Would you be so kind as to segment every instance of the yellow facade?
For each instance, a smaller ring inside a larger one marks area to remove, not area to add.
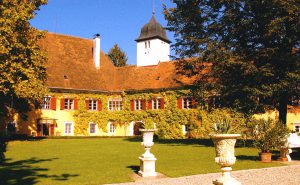
[[[18,134],[23,134],[35,136],[39,136],[38,131],[37,124],[48,124],[50,130],[50,125],[54,125],[53,133],[48,133],[49,136],[133,136],[133,122],[127,125],[110,122],[107,123],[107,128],[103,129],[99,127],[97,120],[88,121],[85,126],[86,134],[75,134],[74,130],[76,126],[76,122],[74,118],[74,114],[76,110],[60,110],[60,98],[56,98],[56,110],[51,110],[37,109],[30,111],[27,115],[29,119],[23,120],[18,116],[15,117],[15,121],[18,123],[17,130]],[[96,123],[95,133],[89,133],[90,127],[90,123]],[[72,123],[71,133],[66,133],[66,123]],[[111,124],[115,125],[111,128]]]
[[[287,114],[287,127],[292,130],[295,131],[295,126],[300,125],[300,112],[290,111]],[[273,119],[278,120],[279,116],[279,112],[277,111],[269,111],[263,114],[258,114],[254,115],[255,118],[260,119]]]
[[[111,98],[121,98],[121,95],[108,95],[64,93],[54,93],[52,97],[56,97],[56,105],[55,110],[35,109],[27,114],[27,120],[22,120],[18,115],[15,119],[17,126],[17,133],[35,136],[134,136],[136,131],[136,120],[128,120],[121,122],[114,121],[109,118],[105,121],[98,119],[114,113],[121,113],[130,112],[128,101],[132,98],[124,96],[124,101],[123,108],[125,112],[113,111],[109,111],[107,100]],[[287,116],[287,125],[291,130],[295,130],[296,126],[300,126],[300,111],[297,111],[289,109]],[[103,102],[103,106],[101,111],[92,111],[86,110],[86,105],[85,103],[86,99],[93,96],[96,98],[101,98]],[[77,98],[79,109],[77,110],[61,110],[61,100],[68,97],[73,98]],[[278,119],[278,111],[270,111],[264,114],[259,114],[253,115],[257,118],[270,119]],[[74,116],[78,111],[82,114],[87,116],[78,117]],[[95,123],[95,128],[91,129],[91,123]],[[93,129],[94,133],[89,132]]]

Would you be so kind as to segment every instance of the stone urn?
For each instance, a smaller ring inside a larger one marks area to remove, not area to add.
[[[236,141],[237,138],[241,136],[240,134],[211,134],[210,136],[214,142],[216,154],[215,162],[221,166],[222,176],[217,179],[213,182],[213,184],[218,185],[240,185],[241,183],[235,179],[230,175],[231,170],[232,172],[232,168],[231,166],[236,163],[236,158],[234,154],[234,149]]]
[[[154,145],[153,139],[154,133],[157,130],[155,129],[140,129],[140,131],[142,134],[143,142],[141,143],[144,147],[146,152],[139,157],[140,163],[140,170],[138,173],[140,176],[145,177],[150,177],[157,176],[157,174],[155,171],[155,161],[157,160],[154,155],[150,152],[151,147]]]

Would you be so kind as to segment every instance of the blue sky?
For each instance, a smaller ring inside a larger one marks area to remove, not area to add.
[[[101,49],[106,53],[115,43],[119,44],[120,48],[125,51],[128,57],[128,64],[136,65],[136,43],[134,40],[139,37],[141,27],[148,22],[152,15],[152,8],[154,4],[157,19],[164,27],[168,24],[162,13],[162,3],[166,3],[167,7],[173,6],[170,0],[48,0],[48,5],[42,6],[40,11],[37,12],[37,16],[30,23],[35,27],[42,30],[47,30],[50,32],[63,34],[85,38],[92,39],[94,34],[99,33],[101,36]],[[169,39],[174,43],[173,33],[167,32]]]

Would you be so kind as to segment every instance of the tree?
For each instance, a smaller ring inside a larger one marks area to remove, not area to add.
[[[299,97],[300,67],[299,59],[300,35],[300,2],[295,0],[174,0],[176,8],[168,8],[164,5],[164,15],[168,22],[167,29],[174,32],[176,42],[173,46],[179,59],[193,58],[186,62],[178,62],[177,67],[178,71],[188,76],[197,76],[196,86],[201,95],[206,95],[203,92],[218,94],[221,98],[221,102],[224,106],[236,109],[250,115],[254,113],[263,112],[271,106],[276,107],[279,111],[279,120],[286,124],[287,107],[288,99],[295,95]]]
[[[112,61],[116,67],[119,67],[126,66],[126,63],[128,59],[125,52],[122,51],[118,45],[119,44],[114,44],[114,46],[109,50],[107,55]]]
[[[13,114],[17,113],[23,113],[30,110],[30,106],[36,99],[40,99],[43,95],[46,89],[45,89],[44,85],[46,78],[46,70],[44,65],[46,60],[45,54],[41,50],[37,42],[42,38],[44,34],[30,25],[29,20],[33,18],[40,6],[46,4],[48,0],[2,0],[0,3],[0,60],[0,121],[11,121]]]

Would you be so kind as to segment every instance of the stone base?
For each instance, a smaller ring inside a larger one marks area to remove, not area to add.
[[[241,185],[241,182],[237,181],[235,178],[231,177],[221,177],[216,180],[212,182],[214,183],[212,184],[217,185]]]
[[[155,161],[158,160],[154,157],[147,157],[141,156],[140,158],[139,156],[140,162],[140,171],[137,173],[142,177],[153,177],[157,176],[157,173],[155,171]]]
[[[291,152],[292,154],[292,149],[286,148],[281,148],[280,151],[280,159],[284,159],[284,161],[292,162],[290,161],[292,161],[290,155]],[[288,160],[285,160],[286,159]]]

